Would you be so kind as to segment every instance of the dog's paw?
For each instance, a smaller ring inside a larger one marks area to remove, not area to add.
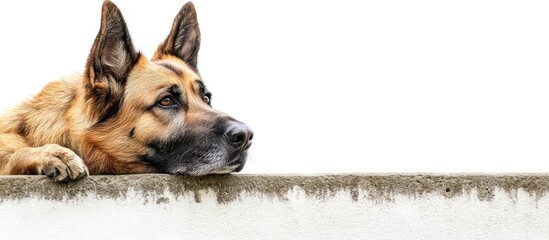
[[[61,181],[63,182],[71,180],[76,180],[84,177],[89,175],[89,171],[83,161],[76,153],[69,149],[56,144],[48,144],[41,147],[43,160],[43,163],[41,172],[51,178],[55,181]]]

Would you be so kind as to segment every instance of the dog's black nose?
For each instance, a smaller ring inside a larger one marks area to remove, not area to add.
[[[234,144],[235,146],[239,148],[244,147],[248,148],[251,144],[251,140],[253,139],[253,131],[246,125],[242,123],[236,122],[232,122],[227,129],[225,134],[230,143]]]

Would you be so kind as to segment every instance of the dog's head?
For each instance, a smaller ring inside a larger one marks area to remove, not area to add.
[[[241,170],[246,160],[247,151],[251,144],[253,133],[246,125],[211,107],[212,96],[206,87],[197,69],[197,58],[200,42],[200,32],[194,6],[190,2],[184,5],[176,17],[168,37],[158,48],[151,60],[147,59],[134,49],[127,27],[119,10],[113,3],[107,1],[103,4],[100,30],[96,38],[89,57],[84,78],[87,121],[91,123],[86,136],[86,142],[99,154],[107,155],[115,162],[151,171],[179,174],[202,175],[212,173],[228,173]],[[104,168],[91,165],[90,170]],[[122,170],[110,170],[116,173]]]

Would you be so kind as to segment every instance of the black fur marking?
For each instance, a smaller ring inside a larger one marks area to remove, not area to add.
[[[183,75],[182,71],[181,71],[174,66],[168,63],[160,63],[158,64],[170,70],[178,76],[182,76]]]
[[[182,92],[178,85],[173,85],[169,87],[167,91],[173,96],[177,98],[180,98],[182,94]]]
[[[25,137],[29,134],[29,130],[27,125],[25,121],[23,119],[22,123],[21,121],[17,127],[17,134],[21,135],[21,136]]]
[[[152,154],[142,156],[142,160],[151,164],[163,172],[170,172],[170,168],[175,165],[178,165],[178,160],[181,153],[177,153],[180,151],[175,151],[181,146],[189,146],[192,140],[187,137],[183,137],[169,142],[159,141],[154,141],[146,145],[153,150]],[[179,161],[184,160],[183,158]]]
[[[131,129],[128,135],[129,138],[134,138],[135,132],[135,127]]]

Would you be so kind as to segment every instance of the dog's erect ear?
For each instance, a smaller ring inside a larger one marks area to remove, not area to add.
[[[170,33],[166,40],[159,46],[152,59],[160,59],[162,56],[167,54],[175,56],[183,60],[192,67],[196,69],[197,65],[197,58],[200,45],[200,31],[197,19],[196,11],[192,2],[187,2],[182,8],[174,20],[172,28]]]
[[[99,120],[103,119],[113,112],[122,97],[125,81],[131,70],[139,58],[139,53],[135,51],[122,15],[117,6],[110,1],[106,0],[103,4],[102,9],[101,26],[87,61],[86,70],[86,85],[89,92],[89,99],[94,106],[98,109],[98,113]]]
[[[138,54],[134,49],[125,22],[121,13],[115,4],[107,0],[103,4],[100,30],[96,38],[88,59],[87,68],[87,73],[93,85],[101,83],[107,79],[112,78],[117,81],[123,81],[127,76],[138,58]]]

